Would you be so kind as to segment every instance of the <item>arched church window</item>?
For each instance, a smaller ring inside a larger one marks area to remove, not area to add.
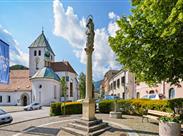
[[[176,89],[172,88],[170,89],[169,90],[169,99],[173,99],[175,96],[175,90]]]
[[[34,56],[37,56],[37,51],[35,49],[34,54]]]
[[[41,55],[41,51],[40,49],[38,53],[39,55],[40,57]]]

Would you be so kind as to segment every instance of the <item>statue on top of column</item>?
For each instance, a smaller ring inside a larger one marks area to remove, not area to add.
[[[94,29],[93,17],[91,16],[92,15],[88,16],[86,27],[87,28],[86,32],[87,38],[86,47],[89,48],[93,48],[94,44],[94,38],[95,34]]]

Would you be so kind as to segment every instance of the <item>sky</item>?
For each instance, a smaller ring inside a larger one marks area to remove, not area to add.
[[[94,20],[95,28],[95,37],[93,59],[93,77],[95,81],[103,79],[103,75],[110,69],[120,69],[121,65],[116,61],[116,57],[114,53],[110,47],[108,43],[108,36],[115,36],[115,31],[119,29],[116,23],[116,20],[120,19],[121,16],[128,16],[130,13],[131,4],[130,6],[130,0],[0,0],[0,38],[6,42],[10,45],[10,65],[20,64],[28,66],[29,56],[29,52],[28,47],[38,36],[41,32],[43,27],[45,36],[46,36],[53,50],[56,55],[56,61],[62,61],[64,60],[69,61],[72,66],[77,72],[79,74],[86,71],[86,54],[84,50],[86,39],[85,31],[86,20],[88,15],[92,15]]]

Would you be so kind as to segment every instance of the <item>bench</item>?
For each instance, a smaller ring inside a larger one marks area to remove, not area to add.
[[[172,115],[172,113],[169,113],[155,110],[148,110],[146,115],[143,115],[142,117],[142,121],[143,123],[145,117],[149,123],[149,119],[158,120],[159,120],[159,118],[163,116],[167,116],[168,117]]]

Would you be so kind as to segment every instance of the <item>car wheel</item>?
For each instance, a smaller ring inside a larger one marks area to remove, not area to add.
[[[39,108],[40,109],[42,109],[41,105]]]
[[[31,107],[30,110],[31,111],[34,109]]]

